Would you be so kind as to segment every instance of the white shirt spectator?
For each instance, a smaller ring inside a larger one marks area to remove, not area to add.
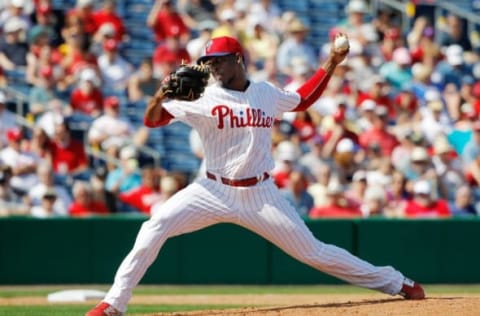
[[[127,86],[128,81],[130,77],[134,71],[133,66],[117,53],[117,45],[115,40],[107,40],[104,46],[105,53],[99,56],[97,60],[101,75],[104,86],[103,87],[107,89],[116,91],[120,91],[124,90]]]

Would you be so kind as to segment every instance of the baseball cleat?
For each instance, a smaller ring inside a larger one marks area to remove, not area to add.
[[[425,294],[423,289],[421,285],[407,278],[405,278],[402,288],[398,294],[409,300],[418,300],[423,299],[425,298]]]
[[[87,316],[123,316],[123,313],[118,310],[109,304],[105,302],[101,302],[96,306],[84,315]]]

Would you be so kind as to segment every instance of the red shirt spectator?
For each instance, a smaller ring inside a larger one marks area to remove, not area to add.
[[[98,201],[90,201],[89,203],[85,204],[80,203],[78,202],[74,202],[70,205],[69,210],[69,212],[70,216],[75,217],[81,217],[86,216],[97,215],[108,214],[109,210],[106,205],[102,202]]]
[[[311,209],[309,216],[311,218],[354,218],[363,216],[359,208],[349,204],[348,200],[344,195],[342,186],[338,183],[334,182],[330,182],[327,187],[327,197],[328,201],[325,206],[318,206]]]
[[[73,201],[68,210],[70,215],[74,217],[81,217],[95,215],[102,215],[107,214],[110,212],[106,205],[103,202],[94,200],[91,186],[88,182],[80,181],[76,181],[74,184],[72,189],[74,201]]]
[[[99,79],[95,73],[92,69],[87,69],[82,71],[78,85],[72,92],[70,98],[70,105],[73,110],[81,112],[88,115],[95,116],[99,115],[103,108],[104,99],[103,95],[101,91],[98,87],[98,83]]]
[[[161,200],[162,196],[159,189],[160,180],[159,173],[153,168],[146,167],[142,169],[142,185],[126,192],[120,193],[119,198],[121,201],[136,208],[147,215],[150,215],[151,208],[153,204],[157,201]]]
[[[151,11],[148,16],[147,23],[152,29],[155,35],[156,40],[160,42],[168,38],[188,38],[190,32],[188,28],[185,24],[182,18],[175,10],[172,1],[166,0],[161,1],[156,1]]]
[[[390,118],[395,117],[395,113],[392,100],[385,92],[385,88],[386,82],[385,78],[379,76],[375,76],[372,81],[373,81],[371,87],[369,91],[360,91],[357,98],[357,108],[361,105],[363,101],[368,100],[373,100],[379,106],[385,106],[388,110],[388,114]]]
[[[120,16],[116,14],[115,9],[116,9],[115,0],[105,0],[104,3],[103,8],[93,13],[93,17],[95,22],[96,32],[102,25],[107,23],[112,24],[115,31],[115,35],[114,37],[117,41],[121,41],[124,36],[126,32],[123,20]]]
[[[77,0],[76,8],[73,8],[67,12],[67,19],[72,15],[76,16],[80,19],[82,23],[83,29],[88,35],[93,35],[97,28],[94,16],[93,14],[94,0]]]
[[[175,65],[179,65],[183,62],[186,63],[190,63],[190,56],[186,48],[180,46],[178,39],[170,39],[164,43],[158,46],[155,50],[153,56],[153,60],[154,64],[171,63]]]
[[[52,144],[51,145],[52,164],[55,172],[66,173],[64,172],[74,173],[84,171],[88,168],[88,159],[82,142],[72,139],[69,127],[66,122],[62,122],[55,125],[55,132]]]
[[[390,156],[394,148],[400,144],[397,138],[386,130],[387,110],[383,107],[376,107],[376,114],[373,120],[373,127],[366,131],[359,136],[359,144],[365,149],[371,148],[372,145],[377,146],[381,149],[383,156]]]
[[[414,196],[412,200],[408,201],[405,207],[405,216],[415,218],[429,218],[450,217],[451,213],[447,201],[440,199],[436,199],[432,198],[432,186],[428,181],[424,180],[419,180],[414,184],[413,191]]]

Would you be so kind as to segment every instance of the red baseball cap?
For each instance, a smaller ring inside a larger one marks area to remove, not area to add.
[[[23,135],[22,131],[20,128],[14,127],[7,130],[6,135],[6,136],[9,141],[18,141],[22,139]]]
[[[120,100],[115,96],[110,96],[105,99],[104,104],[105,107],[115,108],[119,106],[120,104]]]
[[[213,38],[206,44],[204,54],[197,60],[197,64],[204,62],[208,59],[214,57],[226,56],[227,55],[239,53],[243,56],[243,49],[241,45],[238,40],[232,37],[226,36],[219,37]]]

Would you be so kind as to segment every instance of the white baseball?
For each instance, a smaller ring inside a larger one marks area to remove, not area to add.
[[[338,49],[344,50],[348,48],[349,46],[349,42],[347,37],[342,35],[340,36],[339,36],[335,39],[334,44],[335,48]]]

